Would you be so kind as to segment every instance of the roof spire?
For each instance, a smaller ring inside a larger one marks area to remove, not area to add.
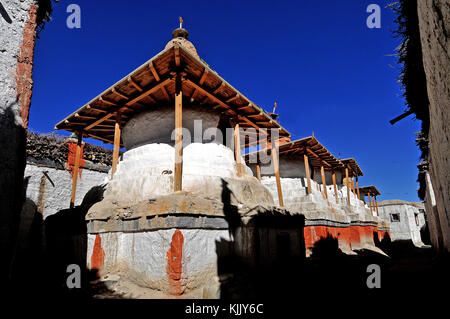
[[[171,40],[166,44],[166,48],[176,43],[180,45],[190,53],[196,57],[200,59],[196,50],[193,44],[188,40],[189,36],[189,32],[184,28],[183,29],[184,22],[182,17],[180,15],[179,20],[179,28],[176,28],[172,33],[172,40]]]
[[[182,29],[183,27],[183,19],[180,15],[179,20],[180,24],[179,28]]]

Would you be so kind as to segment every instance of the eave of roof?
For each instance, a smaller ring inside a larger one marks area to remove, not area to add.
[[[371,195],[377,195],[375,196],[381,195],[380,191],[378,190],[376,186],[372,185],[368,186],[359,187],[360,192],[364,194],[368,194],[370,191]]]
[[[280,145],[278,150],[279,156],[296,158],[301,157],[303,160],[303,155],[307,155],[310,165],[314,167],[319,167],[323,165],[325,169],[334,169],[342,167],[342,163],[330,152],[314,137],[312,136],[304,138]],[[247,162],[251,161],[256,162],[258,156],[262,155],[262,152],[266,152],[266,154],[271,154],[271,149],[264,149],[259,151],[246,154],[244,157]]]
[[[134,115],[153,106],[163,103],[172,103],[175,92],[175,71],[183,73],[182,95],[200,106],[209,106],[222,112],[223,115],[236,120],[242,128],[270,129],[279,129],[280,136],[286,136],[290,137],[290,133],[269,116],[264,110],[252,102],[227,82],[208,66],[181,46],[174,44],[165,49],[151,59],[104,91],[93,99],[55,125],[55,129],[61,129],[73,132],[82,132],[84,136],[98,139],[112,144],[114,136],[114,115],[120,110],[123,125]],[[255,146],[256,142],[256,136],[254,141],[248,144]]]
[[[340,160],[344,166],[347,165],[349,166],[351,171],[352,175],[358,176],[362,176],[364,175],[360,167],[357,162],[354,158],[350,158],[346,159],[342,159]]]

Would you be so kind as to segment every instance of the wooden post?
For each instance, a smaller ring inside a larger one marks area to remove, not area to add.
[[[373,213],[376,213],[375,207],[375,203],[374,199],[375,195],[373,193],[372,196],[372,207]]]
[[[241,166],[241,156],[240,137],[240,129],[239,124],[235,124],[234,132],[234,136],[235,156],[235,160],[236,164],[237,176],[240,177],[242,176]]]
[[[375,205],[377,216],[379,216],[378,207],[376,196],[374,196]]]
[[[362,199],[360,197],[360,193],[358,180],[358,176],[356,176],[356,180],[357,192],[358,199]]]
[[[307,181],[307,194],[311,194],[312,193],[311,184],[310,171],[309,167],[308,156],[306,155],[304,155],[304,160],[305,170]]]
[[[348,172],[349,174],[348,166],[346,166],[345,169],[346,181],[345,185],[347,188],[347,202],[349,206],[351,204],[350,197],[350,187],[349,176]]]
[[[73,176],[71,195],[70,204],[70,208],[73,208],[74,206],[76,196],[76,192],[77,182],[79,170],[79,166],[81,154],[82,138],[82,132],[78,132],[77,135],[78,139],[77,144],[75,159],[75,163],[73,169]]]
[[[183,139],[182,130],[182,81],[180,74],[177,74],[175,80],[175,155],[174,178],[174,191],[182,191],[182,175],[183,153],[183,147],[182,143]]]
[[[260,163],[258,162],[256,166],[257,173],[257,177],[260,182],[261,180],[261,176],[260,167]]]
[[[274,141],[272,144],[271,142],[272,150],[272,157],[275,175],[276,179],[278,196],[279,202],[279,204],[282,208],[284,205],[283,196],[281,186],[279,170],[278,156],[276,146]]]
[[[370,212],[372,213],[371,198],[370,192],[368,192],[369,204]]]
[[[328,199],[326,183],[325,173],[324,171],[324,167],[325,166],[321,165],[321,169],[322,185],[324,192],[326,200],[327,199]]]
[[[116,114],[116,120],[115,127],[114,140],[113,157],[112,164],[111,179],[113,179],[113,177],[116,171],[119,155],[120,144],[121,130],[121,126],[120,128],[121,122],[121,114],[119,110]]]
[[[336,199],[336,203],[338,204],[339,203],[338,199],[338,195],[336,181],[335,171],[333,169],[332,174],[332,178],[334,190],[335,195]]]

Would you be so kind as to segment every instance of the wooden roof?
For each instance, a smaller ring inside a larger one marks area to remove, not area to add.
[[[380,195],[382,195],[381,194],[377,188],[373,185],[369,186],[367,186],[361,187],[359,189],[361,194],[367,195],[370,191],[371,195]]]
[[[285,157],[300,158],[303,160],[303,155],[307,155],[310,165],[314,167],[319,167],[323,165],[325,169],[333,169],[342,167],[342,163],[330,152],[314,137],[310,136],[305,138],[286,143],[279,146],[279,156]],[[264,149],[259,151],[250,153],[245,155],[246,162],[256,160],[259,155],[263,152],[267,154],[271,154],[271,149]]]
[[[354,176],[363,176],[363,173],[359,166],[357,162],[354,158],[350,158],[346,159],[342,159],[340,160],[344,166],[347,165],[350,167],[350,171],[349,173]]]
[[[180,72],[183,76],[182,84],[183,102],[195,105],[210,107],[219,111],[224,117],[232,119],[244,129],[252,127],[259,132],[247,146],[256,144],[259,134],[267,134],[258,130],[266,128],[270,138],[270,129],[278,129],[280,137],[290,137],[290,133],[282,127],[261,108],[252,102],[228,83],[202,61],[194,56],[179,44],[175,43],[166,48],[154,57],[110,87],[61,121],[55,125],[55,129],[73,132],[82,132],[83,136],[98,139],[111,144],[114,138],[114,124],[116,111],[121,111],[122,126],[132,117],[140,112],[161,104],[174,103],[175,87],[175,72]]]

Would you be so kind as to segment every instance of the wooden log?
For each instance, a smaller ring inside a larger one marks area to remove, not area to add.
[[[114,175],[116,171],[119,155],[120,144],[121,130],[121,113],[119,110],[116,114],[116,119],[114,137],[113,158],[112,162],[111,179],[112,180]]]
[[[321,165],[321,169],[322,185],[326,200],[327,199],[328,199],[326,183],[325,173],[324,171],[324,167],[325,166]]]
[[[349,177],[349,173],[348,164],[345,168],[346,181],[345,183],[347,190],[347,201],[348,205],[351,205],[350,194],[350,188]]]
[[[75,160],[75,164],[73,168],[73,177],[71,194],[70,203],[70,208],[73,208],[74,206],[76,195],[76,190],[78,177],[80,161],[81,154],[82,138],[82,133],[80,132],[77,134],[78,138],[76,151]]]
[[[336,177],[334,169],[332,172],[332,178],[334,190],[336,201],[337,205],[338,203],[339,205],[338,196],[336,181]]]
[[[151,62],[149,65],[150,70],[156,81],[159,82],[160,80],[160,79],[159,75],[154,67],[153,63]]]
[[[240,129],[239,124],[235,124],[234,133],[234,140],[235,154],[235,158],[236,166],[237,176],[240,177],[242,176],[242,172],[241,155],[240,136]]]
[[[370,192],[368,192],[369,206],[369,208],[372,215],[371,197],[371,196]]]
[[[175,155],[174,178],[174,191],[182,191],[182,175],[183,153],[183,147],[182,142],[183,138],[182,131],[182,81],[181,77],[178,73],[175,80],[176,87],[175,92]]]
[[[361,199],[360,196],[359,184],[358,177],[356,177],[356,182],[357,190],[357,194],[359,201]]]
[[[279,205],[282,207],[284,206],[284,202],[283,197],[281,185],[279,170],[279,166],[277,150],[275,143],[272,143],[271,148],[272,146],[272,157],[275,174],[276,180],[278,197],[279,201]]]
[[[372,194],[372,207],[373,213],[376,213],[375,206],[375,201],[374,200],[375,194]]]
[[[312,194],[311,183],[310,171],[309,166],[308,156],[305,153],[304,158],[305,171],[307,180],[307,194]]]
[[[260,165],[259,161],[256,166],[257,173],[257,177],[260,182],[261,180]]]
[[[374,196],[375,202],[376,211],[378,218],[379,216],[379,214],[377,201],[376,196]]]
[[[350,181],[351,185],[350,183],[351,187],[351,191],[352,191],[355,196],[356,194],[355,189],[354,184],[355,186],[354,182],[355,184],[354,179],[354,177],[352,177]]]

